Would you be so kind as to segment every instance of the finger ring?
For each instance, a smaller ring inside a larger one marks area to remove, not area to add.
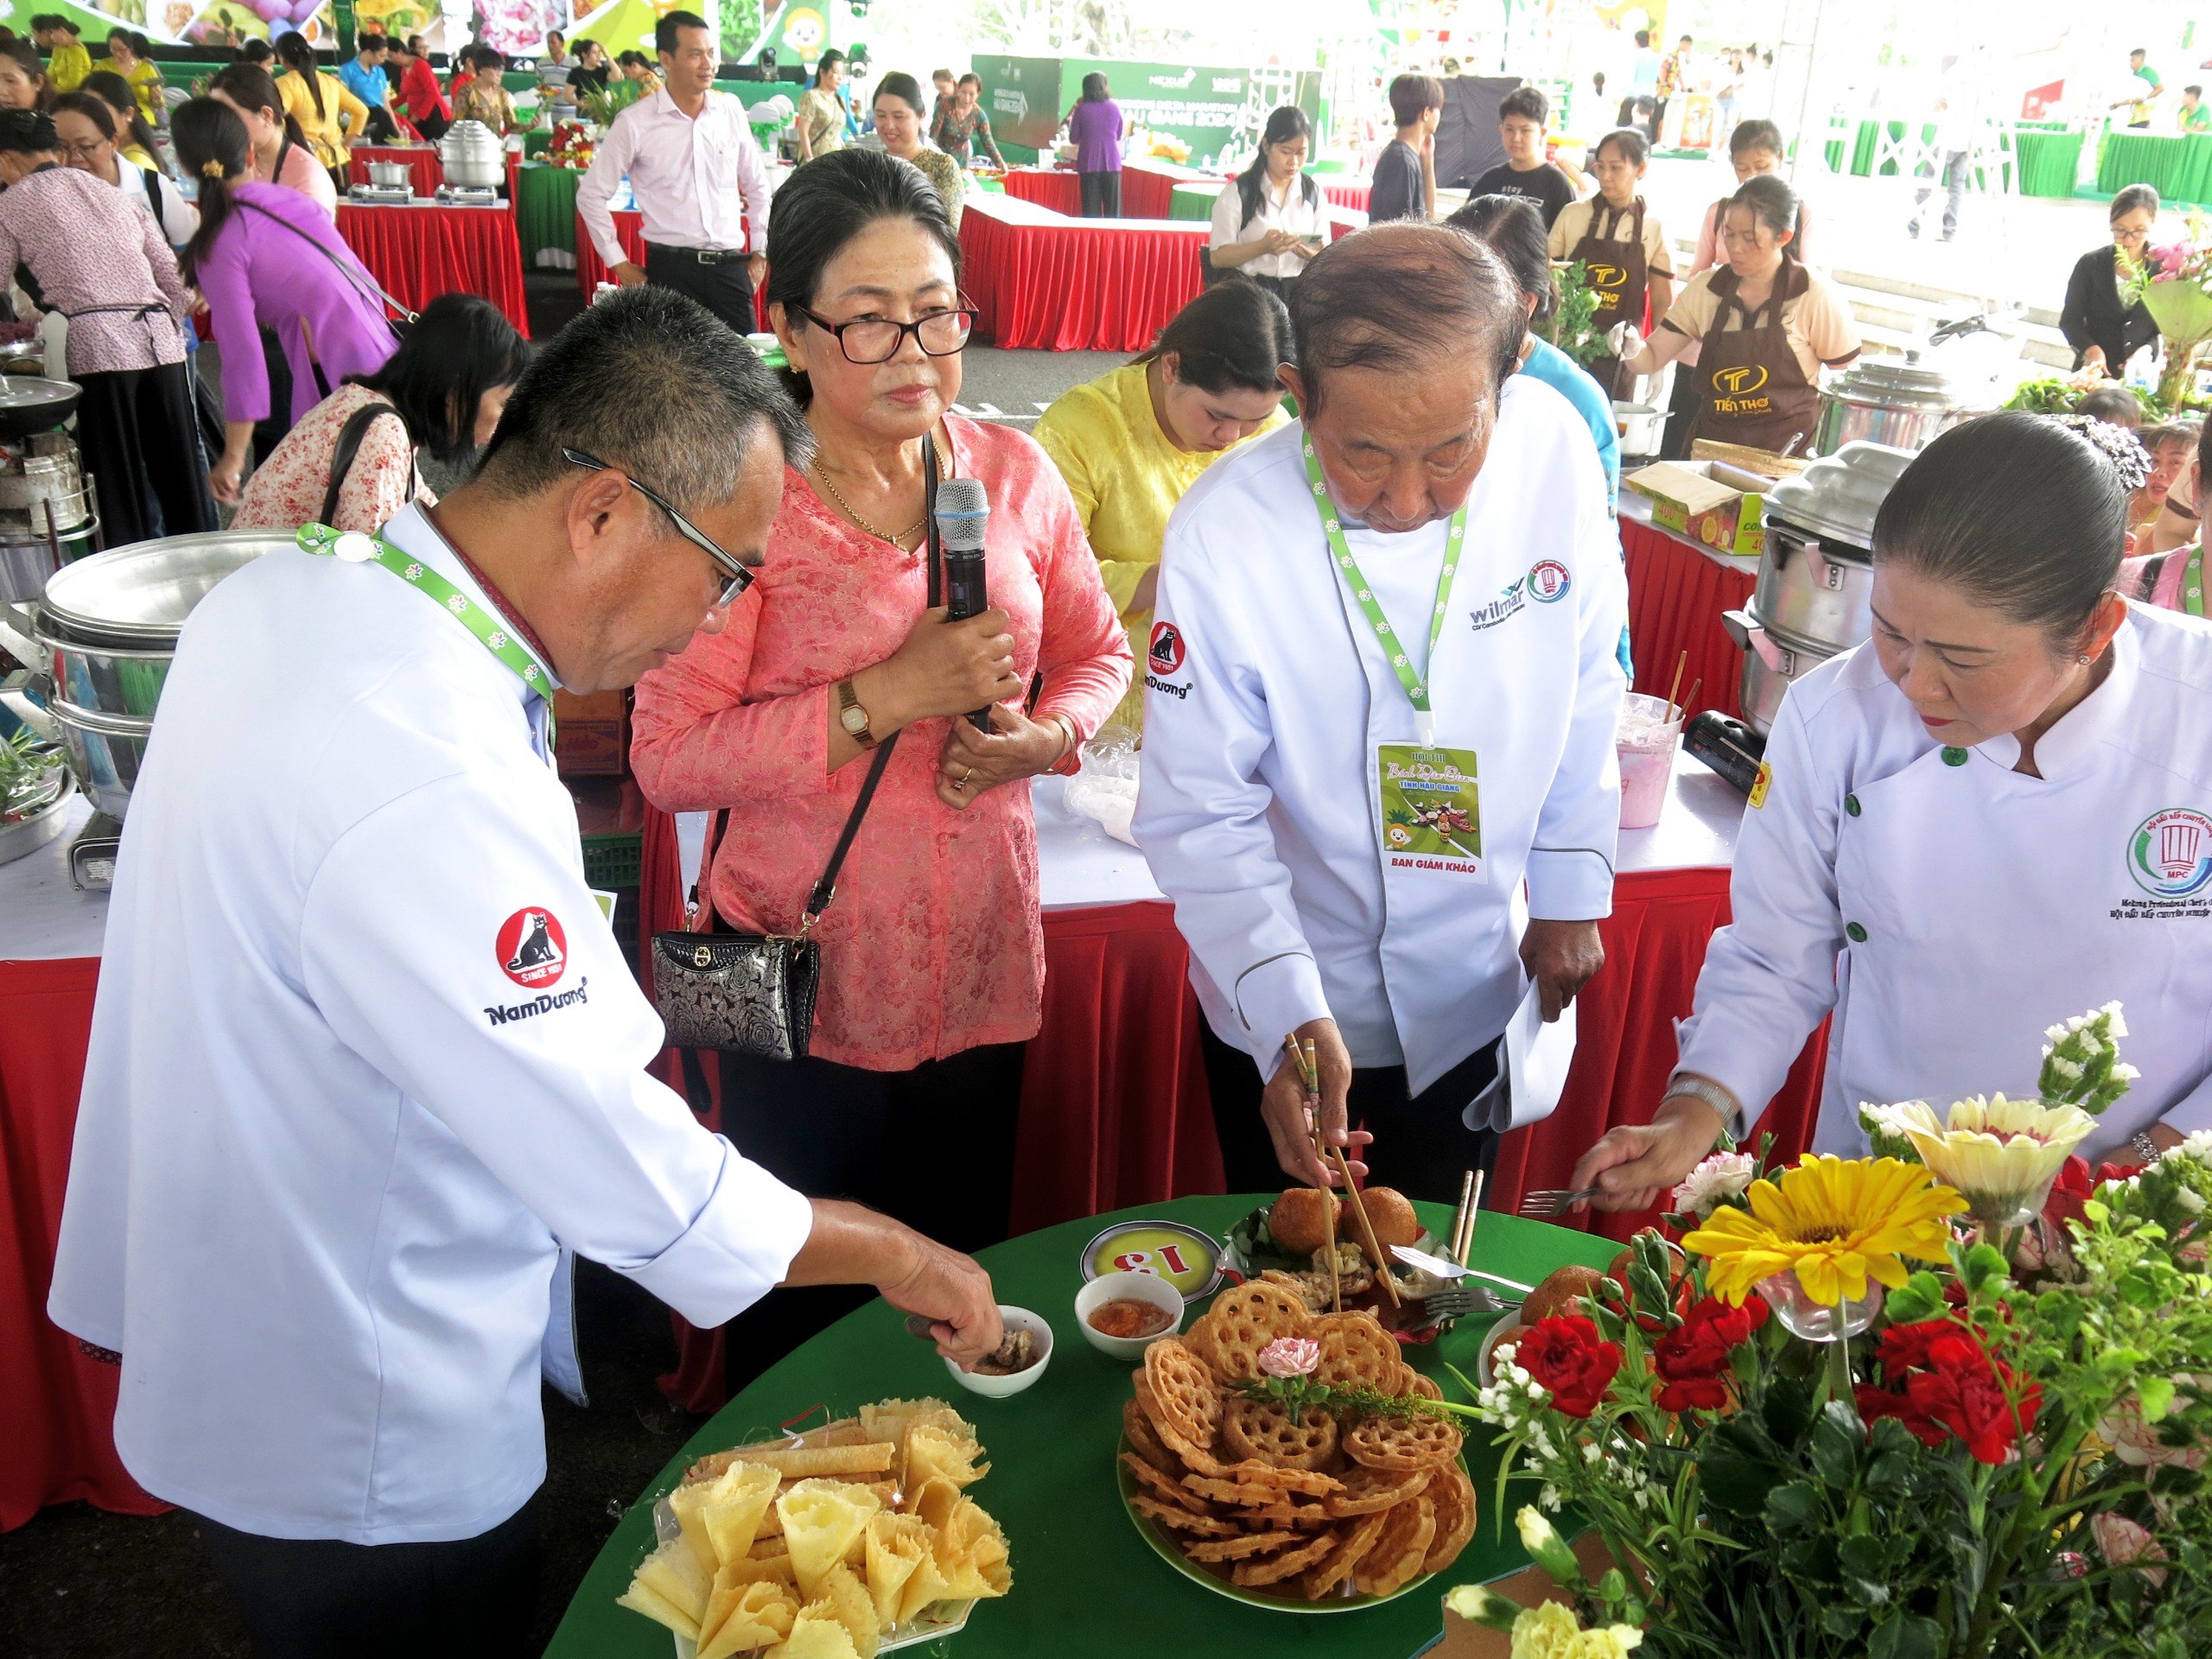
[[[960,785],[964,787],[974,774],[974,769],[970,767],[963,767],[963,774],[958,781]]]

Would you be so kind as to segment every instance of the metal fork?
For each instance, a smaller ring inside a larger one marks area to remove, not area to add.
[[[1484,1285],[1471,1285],[1461,1280],[1450,1288],[1431,1294],[1423,1302],[1427,1312],[1439,1321],[1501,1313],[1521,1306],[1522,1298],[1503,1298]]]
[[[1525,1194],[1517,1213],[1526,1218],[1549,1219],[1566,1214],[1574,1204],[1602,1195],[1603,1189],[1592,1187],[1571,1191],[1551,1189],[1535,1191]]]

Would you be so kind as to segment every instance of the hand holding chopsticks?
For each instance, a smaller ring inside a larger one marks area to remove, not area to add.
[[[1391,1259],[1382,1249],[1354,1180],[1352,1168],[1342,1147],[1329,1141],[1319,1123],[1321,1084],[1316,1039],[1292,1034],[1286,1037],[1286,1048],[1293,1058],[1310,1109],[1315,1113],[1315,1141],[1325,1160],[1332,1160],[1336,1173],[1341,1176],[1368,1256],[1376,1266],[1377,1278],[1394,1308],[1402,1303],[1390,1268]],[[1334,1251],[1333,1230],[1329,1239],[1332,1297],[1340,1307],[1340,1288]]]
[[[1328,1152],[1332,1147],[1345,1153],[1353,1176],[1364,1177],[1360,1150],[1370,1137],[1362,1132],[1345,1132],[1345,1111],[1351,1076],[1351,1058],[1332,1021],[1322,1018],[1285,1038],[1282,1057],[1262,1094],[1262,1116],[1280,1166],[1299,1185],[1333,1188],[1342,1178]]]

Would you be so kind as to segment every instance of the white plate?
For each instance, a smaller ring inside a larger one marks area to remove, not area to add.
[[[1524,1329],[1520,1308],[1508,1309],[1485,1335],[1477,1355],[1476,1373],[1478,1382],[1484,1387],[1491,1386],[1495,1381],[1491,1363],[1493,1350],[1501,1340]]]

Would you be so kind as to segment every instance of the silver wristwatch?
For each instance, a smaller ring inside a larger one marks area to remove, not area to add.
[[[2141,1160],[2144,1167],[2147,1168],[2158,1161],[2162,1154],[2145,1132],[2139,1130],[2129,1136],[2131,1146]]]
[[[1682,1096],[1696,1098],[1711,1107],[1719,1116],[1725,1128],[1732,1135],[1737,1132],[1740,1115],[1738,1103],[1726,1090],[1707,1080],[1677,1074],[1670,1079],[1662,1096],[1662,1105],[1668,1097]]]

